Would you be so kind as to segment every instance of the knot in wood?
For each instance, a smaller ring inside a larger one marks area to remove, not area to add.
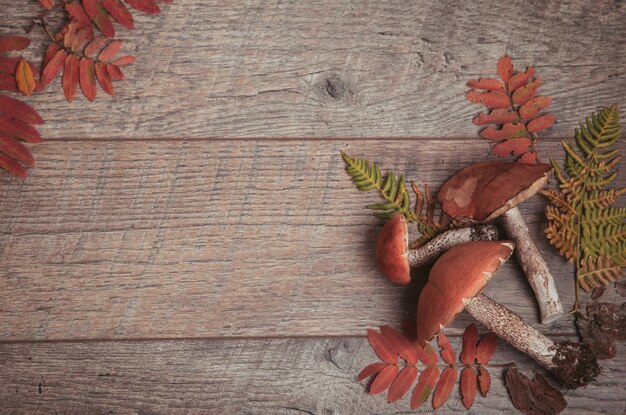
[[[348,92],[348,88],[342,79],[337,76],[331,76],[326,78],[324,88],[326,93],[331,97],[335,99],[341,99]]]

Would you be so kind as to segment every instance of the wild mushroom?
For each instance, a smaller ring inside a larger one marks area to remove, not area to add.
[[[463,309],[467,310],[474,318],[514,347],[527,354],[552,373],[561,384],[569,389],[585,385],[599,376],[599,367],[595,357],[587,345],[572,343],[556,343],[551,340],[526,323],[512,311],[480,293],[503,263],[509,258],[513,251],[514,243],[507,241],[479,241],[465,243],[452,248],[441,256],[431,270],[428,282],[420,294],[417,310],[417,339],[422,345],[431,340],[443,327],[448,326]]]
[[[404,285],[410,283],[410,266],[416,267],[424,265],[432,261],[440,254],[457,244],[474,240],[495,240],[499,237],[496,227],[492,225],[484,225],[450,230],[442,233],[424,245],[416,249],[409,249],[408,242],[408,228],[405,218],[402,214],[398,213],[389,219],[381,231],[376,243],[376,255],[379,268],[386,277],[393,282]]]
[[[490,222],[501,215],[506,233],[516,244],[516,254],[539,304],[541,323],[546,324],[554,321],[563,315],[563,309],[553,278],[545,261],[534,243],[529,231],[517,206],[541,190],[548,181],[551,168],[549,164],[527,164],[499,161],[491,161],[471,165],[459,171],[442,186],[438,194],[439,201],[444,212],[459,223],[470,224]]]

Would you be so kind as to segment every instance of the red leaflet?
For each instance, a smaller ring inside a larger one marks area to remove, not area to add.
[[[123,4],[118,0],[102,0],[102,4],[103,6],[119,24],[129,29],[134,29],[134,22],[133,18],[131,14],[124,4]]]
[[[0,153],[0,166],[8,171],[13,174],[20,177],[25,178],[27,174],[26,170],[16,161]]]
[[[156,14],[160,13],[160,9],[157,4],[155,0],[125,0],[130,6],[139,11],[149,14]]]
[[[54,4],[54,0],[38,0],[43,7],[48,10],[50,10],[52,9]]]
[[[79,66],[79,83],[84,95],[87,99],[91,101],[95,100],[97,92],[96,86],[94,61],[89,58],[81,58]]]
[[[416,378],[418,373],[417,369],[413,366],[407,366],[402,369],[389,389],[387,399],[389,403],[395,402],[400,399],[409,391],[413,384]]]
[[[6,115],[0,115],[0,131],[9,136],[19,138],[26,141],[33,143],[37,143],[42,141],[40,136],[36,129],[32,126],[16,119],[9,117]]]
[[[419,407],[427,400],[435,386],[439,377],[439,369],[435,366],[428,366],[420,375],[418,383],[413,391],[411,398],[411,409],[413,410]]]
[[[0,73],[13,74],[14,74],[17,66],[17,64],[21,58],[15,57],[0,57]]]
[[[105,36],[101,35],[96,37],[85,47],[84,51],[84,55],[90,57],[94,54],[108,42],[108,38]]]
[[[42,74],[40,78],[40,89],[44,88],[51,83],[54,78],[58,75],[64,65],[65,60],[67,56],[67,52],[63,49],[59,49],[55,54],[45,66]]]
[[[436,389],[433,396],[432,405],[434,409],[440,408],[446,401],[450,395],[454,386],[456,379],[458,374],[456,369],[451,367],[446,367],[443,371],[437,383]]]
[[[491,385],[491,378],[489,373],[484,367],[480,366],[479,369],[478,383],[482,397],[486,397]]]
[[[123,73],[119,67],[113,64],[107,64],[106,67],[111,79],[116,80],[121,80],[125,78],[124,74]]]
[[[535,162],[537,158],[537,153],[533,151],[532,152],[528,152],[522,155],[518,161],[518,162],[522,163],[531,164]]]
[[[75,92],[78,84],[79,76],[79,58],[75,55],[71,55],[66,59],[65,64],[63,78],[63,88],[67,101],[71,103],[75,96]]]
[[[63,44],[65,48],[70,48],[79,29],[77,25],[75,23],[71,23],[63,30],[65,30],[63,38]]]
[[[437,335],[437,341],[440,349],[440,353],[444,361],[449,364],[454,364],[456,360],[455,353],[451,346],[450,342],[442,331]]]
[[[106,68],[106,64],[100,61],[95,63],[95,69],[98,81],[103,90],[110,96],[114,96],[115,93],[111,78]]]
[[[370,395],[374,395],[379,394],[385,391],[394,381],[398,375],[399,371],[399,367],[395,365],[388,365],[378,373],[371,385],[369,390]]]
[[[38,113],[30,106],[16,99],[6,96],[0,95],[0,113],[3,113],[29,124],[42,124],[45,122]]]
[[[16,68],[15,77],[18,89],[23,94],[28,96],[33,94],[36,86],[36,81],[35,81],[32,69],[24,59],[20,59],[18,63]]]
[[[59,50],[61,48],[55,43],[51,43],[48,48],[44,57],[42,64],[42,68],[45,68]]]
[[[4,73],[0,73],[0,90],[3,90],[13,92],[19,92],[19,90],[14,75]]]
[[[491,152],[495,155],[500,157],[515,156],[525,155],[525,153],[529,152],[532,146],[532,142],[529,138],[525,137],[519,137],[506,140],[498,143],[492,147]]]
[[[82,0],[83,6],[86,13],[93,21],[103,34],[110,38],[115,37],[115,30],[112,23],[106,10],[98,0]]]
[[[71,17],[73,21],[77,23],[79,27],[91,26],[91,20],[85,11],[80,1],[73,1],[65,4],[65,8],[68,13]]]
[[[23,145],[23,144],[16,140],[3,134],[0,131],[0,150],[9,156],[15,159],[23,162],[30,166],[34,166],[34,159],[29,149]]]
[[[523,124],[519,123],[520,124],[504,124],[500,130],[494,127],[488,127],[484,129],[480,132],[480,136],[484,138],[496,141],[504,139],[522,136],[526,136],[526,128]]]
[[[100,52],[98,56],[98,60],[105,61],[111,59],[120,50],[122,46],[122,42],[119,40],[113,40]]]
[[[134,62],[136,58],[134,57],[136,56],[129,55],[125,55],[111,62],[114,65],[118,66],[122,66],[130,64]]]
[[[472,406],[475,400],[477,388],[477,380],[476,373],[474,369],[470,367],[466,367],[461,373],[460,381],[460,385],[462,396],[463,404],[467,410]]]
[[[511,77],[513,72],[513,68],[511,56],[505,55],[499,59],[497,66],[498,73],[500,77],[504,82],[508,82]]]
[[[462,346],[462,350],[460,355],[460,359],[462,363],[468,365],[474,363],[476,355],[476,347],[478,336],[478,332],[476,327],[474,324],[470,324],[465,330],[463,336]]]
[[[437,363],[438,357],[436,352],[432,346],[431,344],[427,343],[423,349],[423,354],[417,353],[419,354],[419,358],[424,364],[429,365],[433,365]]]
[[[417,353],[409,342],[400,332],[393,328],[385,325],[380,327],[381,334],[384,336],[391,346],[394,351],[398,354],[410,365],[414,365],[417,363],[418,357]]]
[[[491,332],[483,336],[477,346],[476,357],[477,362],[482,365],[486,364],[490,360],[494,353],[496,349],[497,345],[497,336]]]
[[[546,114],[534,119],[528,123],[527,127],[529,132],[533,133],[534,132],[538,132],[548,128],[553,125],[556,121],[555,115],[550,114]]]
[[[26,37],[20,36],[0,36],[0,53],[3,53],[13,51],[17,51],[22,50],[26,48],[30,45],[30,39]]]
[[[92,26],[86,26],[78,31],[71,45],[71,51],[76,52],[82,50],[86,43],[93,38],[93,30]]]
[[[541,111],[549,106],[552,100],[552,98],[548,96],[536,96],[522,105],[519,109],[519,113],[521,117],[526,120],[536,117],[539,113]]]
[[[504,84],[500,81],[496,79],[490,78],[481,78],[477,80],[470,80],[467,84],[468,87],[477,89],[488,90],[492,90],[505,91]]]
[[[472,120],[475,125],[483,125],[493,123],[498,124],[513,123],[519,121],[519,117],[517,113],[505,108],[491,110],[490,114],[481,113]]]
[[[512,98],[514,105],[521,105],[525,103],[535,96],[538,88],[541,84],[541,78],[538,78],[533,81],[518,89],[513,93]]]
[[[472,90],[465,93],[465,96],[469,101],[485,105],[488,109],[501,108],[508,108],[510,105],[510,101],[508,95],[502,91],[498,91],[480,92]]]
[[[359,374],[357,378],[357,381],[361,381],[379,372],[387,366],[389,365],[381,362],[377,362],[369,365],[362,370]]]
[[[395,364],[398,362],[398,355],[394,350],[392,344],[384,337],[376,331],[371,329],[367,331],[368,341],[377,355],[384,361],[388,363]]]
[[[508,83],[508,89],[510,93],[514,91],[525,84],[534,76],[535,72],[534,68],[532,66],[527,68],[527,72],[519,72],[513,75],[510,79]]]

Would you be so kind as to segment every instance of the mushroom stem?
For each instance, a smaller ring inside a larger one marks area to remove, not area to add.
[[[574,343],[557,343],[551,340],[526,323],[515,313],[484,295],[480,294],[472,298],[464,299],[465,309],[478,321],[514,347],[527,354],[535,360],[543,367],[551,372],[562,385],[571,389],[583,386],[596,379],[600,372],[596,357],[586,345]]]
[[[543,324],[548,324],[560,318],[564,314],[562,305],[553,278],[547,265],[541,254],[537,248],[532,238],[521,214],[518,208],[514,207],[503,214],[502,216],[504,227],[509,237],[514,240],[516,247],[515,252],[534,293],[540,308],[540,319]]]
[[[418,267],[430,263],[443,253],[452,247],[461,243],[480,240],[491,241],[498,239],[498,233],[497,229],[494,225],[488,224],[462,228],[452,229],[444,232],[434,238],[427,243],[415,249],[408,250],[408,257],[410,265],[414,267]]]

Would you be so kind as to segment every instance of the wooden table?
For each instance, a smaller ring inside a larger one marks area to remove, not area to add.
[[[137,55],[138,61],[127,69],[128,81],[116,83],[116,98],[100,96],[92,105],[82,97],[70,105],[64,101],[58,79],[46,91],[28,100],[47,120],[41,131],[47,142],[34,148],[37,165],[26,181],[1,174],[0,369],[0,412],[11,414],[93,413],[234,414],[337,414],[408,413],[408,397],[393,405],[365,394],[366,382],[356,383],[358,370],[376,359],[365,338],[366,329],[414,317],[418,286],[396,287],[378,275],[372,251],[380,224],[364,207],[373,197],[357,192],[344,172],[339,150],[374,160],[436,189],[455,169],[484,158],[490,145],[479,138],[471,119],[480,109],[463,98],[468,79],[494,75],[497,58],[508,52],[520,68],[533,64],[544,81],[542,92],[554,97],[552,111],[559,121],[539,144],[543,158],[562,158],[559,140],[570,137],[578,119],[614,102],[626,110],[626,4],[621,1],[520,2],[358,1],[180,1],[165,6],[161,16],[135,14],[136,30],[120,32],[125,51]],[[624,414],[626,345],[621,342],[618,358],[602,362],[603,372],[596,383],[566,394],[570,414]],[[539,325],[535,302],[515,260],[510,260],[486,291],[552,338],[576,340],[571,317],[547,326]],[[545,200],[536,196],[521,209],[553,272],[566,308],[573,304],[573,270],[543,238]],[[34,2],[0,1],[0,34],[18,33],[43,10]],[[478,398],[472,413],[495,414],[513,411],[499,371],[495,371],[489,398]],[[493,362],[516,362],[527,375],[539,368],[528,357],[501,343]],[[47,42],[39,27],[32,28],[30,54],[38,60]],[[470,317],[464,313],[449,331],[455,348]],[[457,388],[441,413],[463,412]],[[52,26],[60,21],[58,11],[48,18]]]

